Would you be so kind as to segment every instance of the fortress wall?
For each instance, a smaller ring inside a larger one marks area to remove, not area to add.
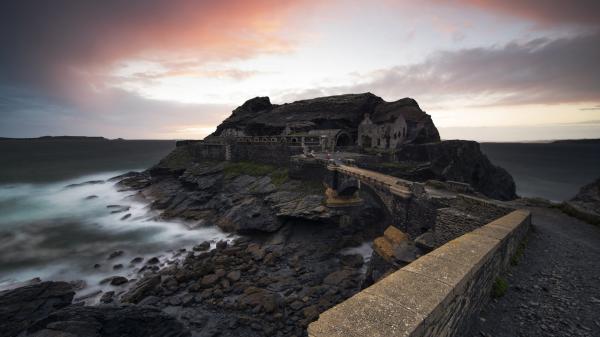
[[[221,144],[192,143],[191,143],[189,147],[191,154],[196,158],[206,160],[221,161],[225,161],[225,145]]]
[[[453,240],[406,266],[352,297],[321,314],[318,320],[309,325],[308,334],[312,337],[406,336],[413,337],[436,336],[445,337],[456,336],[468,326],[473,318],[490,298],[490,291],[496,277],[508,267],[510,259],[516,252],[519,244],[525,236],[531,223],[531,214],[524,210],[517,210]]]
[[[289,164],[290,157],[296,155],[300,154],[304,151],[301,146],[293,146],[283,143],[267,143],[261,144],[253,143],[245,144],[239,143],[231,146],[231,159],[234,161],[250,161],[278,166],[287,167]]]

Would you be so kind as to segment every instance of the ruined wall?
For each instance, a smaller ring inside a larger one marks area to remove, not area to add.
[[[239,143],[231,146],[231,161],[251,161],[278,166],[287,167],[289,164],[290,157],[296,155],[301,154],[303,151],[301,146],[290,146],[286,144],[276,143],[254,144],[243,144]]]
[[[182,148],[185,146],[191,155],[197,160],[221,161],[225,160],[225,145],[221,144],[210,144],[199,142],[191,142],[187,143],[183,143],[177,146]]]
[[[476,315],[490,298],[491,287],[497,276],[505,270],[527,232],[531,222],[531,215],[527,210],[517,210],[469,233],[449,242],[339,304],[321,314],[318,320],[309,325],[308,334],[312,337],[365,336],[454,337],[466,329]]]

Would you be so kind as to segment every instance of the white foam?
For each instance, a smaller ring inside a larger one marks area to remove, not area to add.
[[[85,280],[88,285],[78,296],[99,290],[117,290],[121,288],[98,284],[101,279],[118,275],[130,278],[138,277],[136,267],[130,266],[130,260],[136,257],[142,257],[146,260],[159,255],[162,264],[186,256],[172,257],[181,248],[189,249],[194,245],[204,241],[232,240],[232,236],[225,233],[215,226],[191,229],[194,224],[172,221],[155,221],[156,213],[149,210],[148,204],[131,196],[133,192],[120,192],[108,179],[124,172],[110,172],[92,175],[57,183],[0,185],[0,288],[36,277],[46,280]],[[106,205],[119,205],[130,208],[126,212],[110,213],[118,208],[107,208]],[[108,261],[107,256],[118,249],[125,252],[122,256]],[[94,180],[104,180],[103,184],[86,184],[70,187],[65,186]],[[113,270],[114,264],[123,264],[123,269]],[[120,220],[125,214],[132,214],[128,219]],[[101,264],[100,268],[93,268],[95,263]],[[91,199],[85,199],[93,195],[98,197]]]

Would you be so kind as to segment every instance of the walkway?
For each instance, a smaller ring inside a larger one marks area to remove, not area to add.
[[[373,171],[360,168],[354,166],[340,165],[334,165],[335,169],[340,173],[354,177],[363,182],[377,185],[381,187],[389,189],[391,193],[405,197],[411,194],[409,187],[412,183],[408,181],[399,178]]]
[[[530,234],[527,246],[519,263],[510,269],[506,279],[510,287],[505,295],[487,305],[470,334],[475,337],[568,336],[600,336],[600,228],[584,223],[555,210],[535,208],[533,212],[534,231]]]

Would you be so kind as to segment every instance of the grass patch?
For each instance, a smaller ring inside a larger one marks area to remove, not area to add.
[[[508,289],[508,283],[505,279],[501,277],[497,277],[494,282],[492,287],[492,291],[491,294],[492,298],[499,298],[505,295],[505,294]]]
[[[526,236],[519,244],[515,252],[511,258],[509,263],[513,266],[516,266],[519,262],[524,253],[525,249],[527,245],[528,239]]]
[[[163,167],[170,169],[183,169],[189,167],[193,163],[194,159],[187,147],[183,146],[181,147],[177,147],[162,160],[159,162],[158,166]]]
[[[270,174],[270,177],[273,184],[277,187],[279,187],[286,182],[289,178],[288,173],[288,169],[286,168],[279,168],[281,169],[277,169]]]
[[[271,165],[252,162],[228,162],[224,168],[224,174],[226,178],[234,178],[241,175],[247,175],[256,177],[265,176],[269,176],[273,184],[277,187],[279,187],[289,179],[287,168],[281,168]]]

